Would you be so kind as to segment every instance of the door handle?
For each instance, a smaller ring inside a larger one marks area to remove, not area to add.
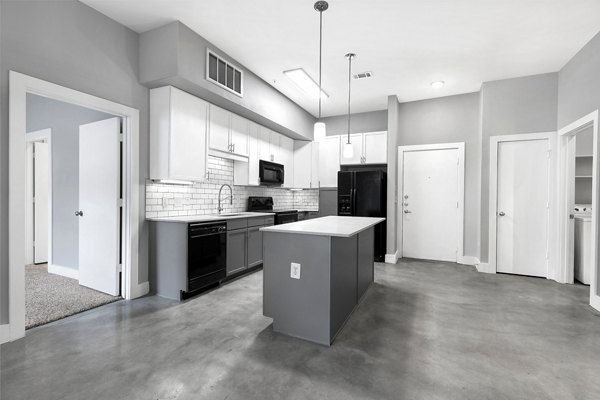
[[[411,213],[412,213],[412,212],[408,210],[406,210],[402,211],[406,214]]]
[[[500,216],[505,216],[505,213],[502,211],[501,211],[497,214]]]
[[[76,211],[75,214],[75,216],[78,216],[82,217],[83,215],[83,211]]]

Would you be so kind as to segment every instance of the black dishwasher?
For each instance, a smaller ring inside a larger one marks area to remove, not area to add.
[[[186,298],[195,294],[194,292],[199,290],[219,283],[226,275],[226,235],[227,227],[224,221],[219,222],[195,223],[188,225],[188,272],[187,276],[188,282],[187,289],[187,293],[182,293],[182,298]]]

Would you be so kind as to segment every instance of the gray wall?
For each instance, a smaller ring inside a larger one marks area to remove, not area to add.
[[[140,37],[140,82],[151,88],[170,84],[265,126],[297,139],[312,139],[315,118],[277,90],[237,62],[231,57],[180,22],[177,21],[144,33]],[[243,91],[245,96],[242,98],[206,80],[206,51],[207,47],[244,70]]]
[[[400,104],[396,95],[390,95],[388,98],[388,114],[387,157],[388,162],[387,167],[387,207],[386,236],[387,246],[386,254],[394,255],[397,250],[397,229],[396,225],[397,217],[397,154],[400,111]]]
[[[79,219],[73,213],[79,209],[79,126],[88,123],[111,118],[111,115],[31,94],[27,94],[27,133],[48,128],[52,129],[52,203],[53,207],[52,212],[52,250],[53,264],[78,270]]]
[[[352,114],[351,116],[350,133],[358,133],[378,131],[386,131],[388,128],[388,110],[380,110],[378,111]],[[325,123],[327,128],[327,135],[340,135],[347,134],[348,130],[348,122],[347,115],[341,115],[339,116],[335,116],[323,118],[320,120]]]
[[[140,110],[140,199],[144,199],[144,184],[148,174],[148,114],[149,102],[148,89],[138,83],[138,35],[98,12],[76,1],[2,1],[0,26],[1,44],[0,98],[2,102],[0,117],[2,124],[0,128],[0,246],[2,250],[0,257],[0,270],[5,278],[8,267],[7,247],[8,221],[8,71],[13,70],[129,106]],[[139,282],[147,281],[148,249],[148,233],[146,223],[140,225],[139,246]],[[5,296],[0,299],[2,321],[6,321],[8,305],[6,279],[3,278],[4,287],[0,291]],[[142,202],[138,217],[143,221],[145,211]]]
[[[483,83],[481,93],[481,144],[482,148],[481,167],[481,240],[480,258],[481,262],[488,262],[489,192],[489,162],[490,158],[489,143],[490,136],[555,131],[557,127],[558,81],[558,73],[545,74]]]
[[[557,121],[559,129],[564,127],[582,117],[600,108],[600,32],[570,60],[560,71],[558,75],[558,117]]]
[[[480,152],[481,146],[479,132],[479,93],[466,94],[399,104],[397,146],[418,145],[459,142],[465,142],[465,208],[464,231],[464,255],[477,257],[479,253],[478,245],[479,241],[480,175]]]

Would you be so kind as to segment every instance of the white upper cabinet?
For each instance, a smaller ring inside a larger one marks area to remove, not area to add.
[[[319,166],[318,161],[319,155],[317,142],[295,141],[294,148],[294,187],[306,189],[314,188],[318,188],[319,182]]]
[[[248,156],[248,125],[249,121],[228,111],[211,104],[209,108],[209,148],[211,154],[220,157],[244,161],[244,158]]]
[[[337,173],[340,169],[340,142],[341,144],[340,136],[329,136],[323,141],[318,144],[319,150],[319,180],[320,184],[319,187],[337,187]]]
[[[294,140],[283,135],[279,135],[279,161],[276,162],[284,165],[284,182],[283,187],[290,188],[295,187],[294,184]]]
[[[348,165],[361,164],[363,157],[363,134],[350,134],[350,142],[353,147],[353,158],[344,158],[342,155],[341,162],[342,165]],[[343,149],[348,141],[348,136],[343,134],[340,138],[340,151],[343,156]]]
[[[230,131],[232,151],[235,155],[236,154],[244,156],[248,156],[249,136],[249,127],[250,121],[244,118],[234,114],[231,114],[231,127]]]
[[[270,142],[271,130],[263,126],[259,126],[258,144],[259,150],[259,159],[267,161],[273,161],[271,158],[272,155],[270,147]]]
[[[259,158],[260,136],[260,130],[258,125],[252,122],[249,122],[248,131],[248,162],[234,161],[234,185],[252,186],[256,186],[260,185],[259,172]]]
[[[369,164],[383,164],[387,163],[387,131],[382,131],[380,132],[371,132],[355,134],[350,134],[350,142],[352,143],[354,150],[354,154],[352,158],[341,158],[341,164],[344,165]],[[344,145],[348,140],[346,135],[342,135],[341,137],[340,151],[342,151]]]
[[[194,96],[173,87],[168,86],[150,90],[150,178],[158,180],[171,180],[202,181],[206,179],[207,165],[207,123],[208,103]]]
[[[274,131],[270,131],[270,152],[271,154],[270,161],[277,163],[282,164],[282,155],[283,153],[281,149],[281,143],[282,135]]]
[[[363,134],[364,141],[363,142],[363,153],[365,164],[387,164],[387,131],[381,131],[379,132],[369,132]]]

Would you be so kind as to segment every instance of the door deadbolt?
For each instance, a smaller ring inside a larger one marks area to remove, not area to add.
[[[505,216],[505,213],[502,211],[501,211],[497,214],[500,216]]]
[[[83,216],[83,211],[76,211],[75,214],[75,216],[81,216],[79,217]]]

